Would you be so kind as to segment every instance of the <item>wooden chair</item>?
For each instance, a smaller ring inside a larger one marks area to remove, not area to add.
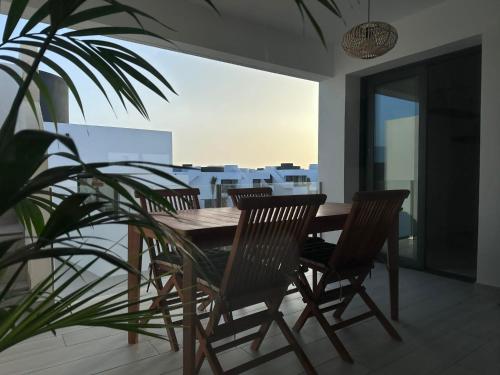
[[[256,197],[268,197],[273,195],[272,188],[268,187],[258,187],[254,188],[244,188],[228,189],[228,194],[231,198],[234,207],[237,207],[239,200],[243,198]]]
[[[300,331],[308,318],[315,317],[342,358],[349,362],[353,362],[352,358],[338,337],[335,332],[340,329],[368,318],[375,316],[390,335],[400,341],[401,337],[366,292],[363,282],[370,273],[376,256],[381,250],[401,207],[404,200],[410,193],[406,190],[393,190],[389,191],[355,193],[353,200],[353,205],[342,233],[334,249],[324,249],[320,251],[304,252],[301,257],[302,271],[299,275],[297,285],[307,305],[294,326],[294,330]],[[345,320],[341,320],[342,315],[348,305],[357,294],[368,307],[369,311]],[[308,283],[305,273],[308,268],[321,274],[319,281]],[[323,314],[329,311],[334,311],[334,316],[338,321],[330,326]],[[338,286],[333,288],[327,288],[332,284],[338,282]]]
[[[196,357],[196,368],[198,372],[206,357],[214,374],[238,374],[291,351],[295,352],[308,375],[316,373],[309,360],[285,322],[279,309],[288,287],[296,279],[299,266],[299,251],[306,237],[309,226],[319,207],[326,199],[326,195],[297,195],[253,198],[242,198],[236,203],[241,212],[238,226],[231,250],[228,254],[225,261],[198,263],[197,267],[205,268],[198,278],[197,287],[213,297],[214,304],[209,316],[208,322],[205,327],[198,316],[196,321],[197,335],[200,344]],[[217,357],[218,353],[252,340],[251,350],[258,350],[273,321],[277,324],[289,344],[225,372]],[[226,319],[221,325],[221,316],[256,304],[264,304],[264,309],[242,317]],[[258,327],[256,332],[249,333],[229,341],[225,339]],[[176,286],[183,291],[182,279],[176,278]],[[182,262],[173,258],[171,265],[181,267]]]
[[[146,242],[151,261],[149,267],[150,279],[156,290],[158,295],[150,307],[152,309],[161,307],[163,311],[163,316],[170,344],[173,351],[179,351],[179,346],[168,307],[179,303],[180,299],[177,292],[172,293],[175,284],[172,276],[168,277],[165,285],[162,280],[162,276],[176,271],[155,261],[161,254],[161,249],[158,241],[148,238]],[[199,198],[200,192],[198,188],[183,188],[179,189],[173,189],[157,190],[172,206],[175,210],[198,209],[200,208]],[[136,197],[138,197],[142,208],[150,213],[156,213],[164,211],[164,208],[151,201],[142,195],[136,193]],[[170,245],[168,251],[174,253],[173,249]]]
[[[156,192],[162,195],[176,210],[199,209],[200,207],[199,199],[200,191],[198,188],[181,188],[179,189],[170,189],[156,190]],[[141,207],[151,213],[158,212],[162,212],[164,209],[140,194],[136,193],[136,197],[138,197],[140,201]]]
[[[265,197],[272,196],[273,192],[272,188],[268,187],[257,187],[255,188],[246,188],[228,189],[228,194],[231,198],[233,204],[236,208],[238,202],[241,198],[250,197]],[[316,251],[326,246],[331,248],[332,244],[327,243],[321,238],[319,234],[312,234],[305,239],[304,246],[304,251],[309,251],[311,250]],[[288,290],[287,294],[293,294],[298,292],[298,288],[292,287]],[[316,280],[317,276],[316,271],[313,271],[313,276]]]

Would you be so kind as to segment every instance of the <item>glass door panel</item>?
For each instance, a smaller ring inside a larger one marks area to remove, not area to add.
[[[418,151],[420,103],[418,93],[418,76],[377,84],[371,90],[373,110],[371,119],[373,140],[371,170],[371,181],[373,190],[399,189],[406,189],[410,190],[410,196],[405,200],[400,216],[399,236],[400,240],[400,256],[414,262],[418,261],[417,242],[418,218],[417,212],[418,186]]]

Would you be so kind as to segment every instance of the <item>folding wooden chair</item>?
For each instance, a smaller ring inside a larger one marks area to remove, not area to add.
[[[197,337],[199,344],[196,359],[196,368],[198,372],[206,357],[214,374],[238,374],[291,351],[294,351],[308,375],[316,373],[307,357],[284,320],[279,308],[288,287],[296,278],[299,265],[299,251],[306,237],[311,220],[315,217],[319,206],[325,202],[326,195],[298,195],[254,198],[243,198],[238,201],[238,207],[241,211],[239,223],[232,247],[225,263],[220,261],[212,264],[203,262],[196,267],[202,268],[196,287],[213,296],[214,305],[209,314],[208,322],[205,327],[198,316],[196,321]],[[244,363],[225,372],[216,355],[222,351],[252,340],[251,349],[258,350],[273,321],[277,324],[287,340],[288,345]],[[226,319],[221,324],[221,316],[251,306],[263,303],[264,309],[242,317]],[[238,334],[258,327],[257,332],[248,333],[229,342],[225,340]],[[180,279],[178,288],[182,291],[182,283]]]
[[[393,190],[376,192],[361,192],[354,195],[352,208],[347,220],[343,231],[336,246],[312,251],[305,251],[301,256],[300,262],[303,267],[299,273],[297,285],[307,305],[294,326],[294,331],[300,331],[308,318],[315,317],[342,358],[349,362],[353,362],[352,358],[338,337],[335,332],[340,329],[369,318],[375,316],[390,335],[400,341],[401,337],[366,292],[363,283],[372,270],[375,258],[380,251],[398,214],[404,200],[410,193],[406,190]],[[341,316],[348,305],[357,294],[369,308],[369,311],[345,320],[341,320]],[[313,280],[312,285],[308,282],[305,272],[309,269],[319,272],[322,277],[317,281]],[[333,311],[337,322],[330,326],[323,314],[329,311]],[[339,283],[333,288],[326,288],[334,283]]]
[[[241,198],[252,197],[263,197],[272,196],[273,192],[272,188],[268,187],[257,187],[255,188],[248,188],[228,189],[228,193],[231,198],[233,204],[236,208],[238,202]],[[326,243],[317,232],[307,237],[304,243],[304,251],[317,251],[321,248],[330,247],[331,249],[332,244]],[[298,292],[298,288],[292,287],[288,290],[287,294],[292,294]],[[317,274],[314,270],[313,275],[314,278],[318,277]]]
[[[272,188],[268,187],[258,187],[254,188],[244,188],[228,189],[228,194],[231,198],[234,207],[237,207],[239,200],[243,198],[256,197],[268,197],[273,195]]]
[[[173,276],[169,276],[165,284],[161,277],[177,271],[161,262],[156,261],[161,255],[161,249],[158,241],[147,237],[146,242],[151,261],[149,268],[150,275],[149,277],[157,292],[158,296],[149,308],[153,309],[161,307],[163,312],[163,317],[172,351],[178,351],[179,347],[172,320],[169,311],[169,306],[179,304],[180,298],[177,293],[172,291],[175,285]],[[181,189],[174,189],[156,190],[177,210],[200,209],[199,199],[200,191],[196,188],[183,188]],[[136,193],[136,197],[138,197],[142,208],[150,213],[155,213],[162,212],[164,208],[141,195]],[[169,250],[173,254],[173,249],[170,245]]]

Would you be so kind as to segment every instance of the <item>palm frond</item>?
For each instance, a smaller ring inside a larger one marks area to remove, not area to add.
[[[28,338],[47,332],[55,333],[60,329],[71,326],[105,327],[134,332],[161,339],[166,337],[151,331],[156,328],[162,328],[165,324],[149,323],[149,321],[161,318],[161,311],[155,310],[143,309],[133,313],[127,313],[127,308],[131,305],[126,298],[128,290],[124,289],[120,292],[110,292],[124,282],[118,282],[97,291],[95,290],[118,270],[115,268],[93,281],[85,283],[71,292],[67,292],[72,285],[95,263],[97,257],[68,277],[70,269],[61,265],[28,294],[15,299],[6,307],[0,305],[0,352]],[[132,304],[137,305],[149,304],[153,298],[145,298]],[[142,323],[133,323],[138,320]]]

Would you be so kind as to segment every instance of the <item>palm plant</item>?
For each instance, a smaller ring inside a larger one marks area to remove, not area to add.
[[[27,231],[27,238],[5,239],[0,236],[0,274],[12,266],[15,271],[4,286],[0,286],[0,352],[30,337],[73,325],[110,327],[158,337],[148,329],[162,326],[150,322],[161,315],[160,311],[141,310],[136,313],[127,313],[128,302],[124,297],[127,291],[104,295],[111,287],[95,293],[94,288],[118,270],[139,273],[91,236],[83,234],[85,229],[108,224],[134,225],[141,230],[152,230],[164,247],[167,242],[176,242],[181,250],[193,245],[168,228],[163,227],[139,206],[130,190],[136,191],[163,207],[167,212],[175,216],[175,209],[140,175],[110,174],[105,169],[111,166],[127,166],[158,176],[164,182],[152,184],[157,188],[166,188],[167,183],[184,184],[162,170],[165,165],[137,161],[119,162],[86,163],[80,158],[77,146],[70,137],[41,130],[24,130],[16,132],[16,124],[21,105],[25,99],[37,116],[37,110],[29,87],[34,83],[48,104],[52,117],[56,121],[51,95],[37,71],[42,66],[48,66],[64,80],[83,113],[84,108],[77,88],[69,75],[50,55],[55,55],[71,63],[94,83],[95,87],[111,105],[110,96],[101,82],[106,82],[124,107],[131,106],[147,119],[148,112],[131,79],[143,85],[167,101],[164,91],[176,93],[167,80],[149,63],[137,54],[117,43],[98,37],[135,34],[165,39],[143,27],[141,20],[148,19],[169,30],[167,25],[138,9],[114,0],[101,0],[97,3],[86,0],[46,0],[22,26],[22,17],[29,4],[29,0],[13,0],[10,6],[0,46],[0,69],[20,85],[0,131],[0,216],[13,208]],[[15,292],[13,286],[27,262],[42,258],[58,259],[62,262],[49,276],[28,292]],[[83,194],[67,190],[62,185],[66,180],[76,181],[82,176],[98,179],[116,191],[121,196],[117,202],[97,191]],[[115,269],[71,292],[63,293],[99,259],[112,263]],[[135,24],[125,27],[81,27],[85,22],[112,14],[127,14]],[[324,44],[324,38],[321,29],[303,0],[294,0],[302,15],[312,23]],[[72,164],[39,171],[48,158],[54,155],[65,158]],[[341,16],[333,0],[316,0],[329,11]],[[48,154],[49,146],[56,141],[66,146],[64,151]],[[90,256],[87,264],[75,267],[72,256]],[[13,52],[32,59],[31,65],[19,57],[13,57]],[[206,2],[216,10],[211,0],[199,0]],[[102,209],[113,202],[112,210]]]

